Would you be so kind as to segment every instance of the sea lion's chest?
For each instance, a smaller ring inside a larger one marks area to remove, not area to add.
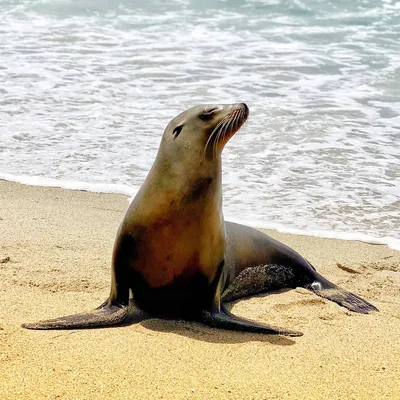
[[[197,286],[200,280],[202,286],[211,284],[216,276],[220,262],[224,259],[225,243],[224,230],[212,223],[202,224],[192,215],[171,218],[160,218],[145,225],[136,225],[122,236],[116,252],[120,253],[120,258],[133,272],[131,285],[134,290],[136,285],[141,285],[140,290],[144,287],[153,289],[157,288],[174,286],[178,291],[181,286],[185,290],[193,286]]]

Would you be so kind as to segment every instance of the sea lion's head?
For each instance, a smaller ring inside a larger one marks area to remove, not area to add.
[[[250,111],[244,102],[230,105],[199,105],[184,111],[172,120],[165,129],[162,141],[161,146],[167,149],[169,154],[176,154],[177,157],[184,158],[191,153],[191,156],[200,156],[209,159],[219,157],[225,145],[229,140],[240,128],[246,120]]]

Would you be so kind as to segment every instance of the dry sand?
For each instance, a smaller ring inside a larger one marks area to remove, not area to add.
[[[245,317],[305,332],[303,337],[289,338],[215,330],[195,323],[152,319],[128,326],[91,330],[53,331],[31,331],[20,328],[21,323],[93,309],[108,297],[110,277],[110,262],[115,234],[128,206],[127,197],[30,186],[0,181],[0,394],[0,399],[347,399],[400,399],[400,253],[384,246],[267,232],[304,255],[327,278],[370,301],[379,308],[381,312],[368,315],[355,314],[301,289],[235,302],[234,312]],[[346,271],[337,267],[338,263],[357,272]]]

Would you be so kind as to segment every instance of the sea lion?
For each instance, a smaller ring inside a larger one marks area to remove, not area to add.
[[[377,308],[358,297],[341,289],[318,274],[306,260],[293,250],[283,244],[252,228],[224,221],[222,209],[221,166],[221,153],[226,143],[239,129],[247,119],[249,110],[245,103],[229,105],[201,105],[185,111],[172,120],[165,129],[155,161],[145,181],[130,206],[117,234],[112,261],[112,281],[109,299],[94,311],[25,325],[29,329],[68,329],[102,327],[122,323],[127,316],[131,291],[137,307],[156,316],[184,318],[201,321],[211,326],[228,329],[295,336],[302,333],[271,326],[237,317],[227,310],[224,303],[242,297],[277,289],[304,287],[355,312],[366,313]]]

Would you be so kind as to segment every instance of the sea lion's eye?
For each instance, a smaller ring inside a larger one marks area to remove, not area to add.
[[[172,134],[174,135],[174,139],[176,139],[181,132],[181,131],[183,127],[183,125],[179,125],[181,126],[177,126],[173,131]]]
[[[212,118],[213,114],[217,109],[218,108],[213,108],[213,109],[205,111],[201,114],[199,116],[200,119],[205,120],[210,120]]]

